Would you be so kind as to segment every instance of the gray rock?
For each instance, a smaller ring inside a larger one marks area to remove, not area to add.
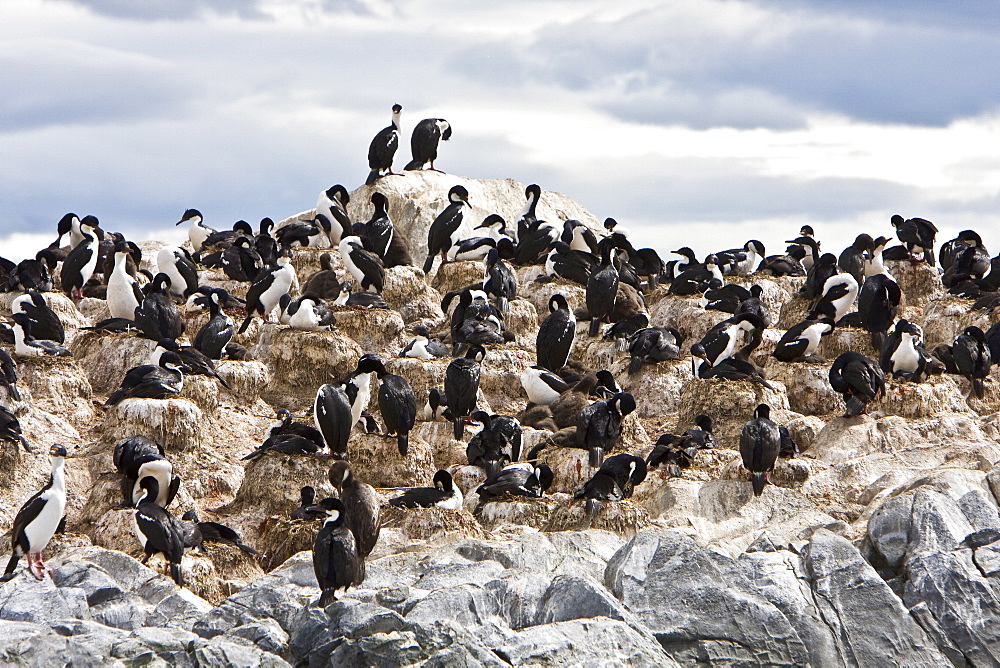
[[[485,589],[492,594],[498,605],[498,613],[511,629],[519,629],[537,624],[539,607],[552,581],[551,575],[524,568],[506,570],[502,576],[485,584]]]
[[[819,530],[813,534],[803,556],[803,562],[811,581],[815,601],[823,620],[833,630],[842,664],[867,666],[884,665],[887,656],[900,665],[917,666],[941,666],[948,660],[908,613],[900,601],[849,541],[826,530]]]
[[[122,666],[123,664],[94,651],[84,643],[78,642],[74,639],[52,634],[37,634],[25,638],[14,644],[5,642],[4,649],[0,656],[7,665],[46,666],[69,666],[85,668],[93,667]]]
[[[824,622],[813,600],[809,582],[798,557],[790,551],[775,549],[748,551],[737,558],[738,567],[763,596],[778,608],[790,622],[806,646],[812,666],[833,666],[841,663],[832,632]]]
[[[765,598],[731,558],[698,547],[690,537],[671,531],[642,531],[609,561],[605,577],[606,585],[653,633],[667,653],[680,662],[763,663],[771,665],[793,665],[808,662],[809,654],[802,639],[778,607]]]
[[[417,601],[406,615],[406,621],[412,625],[428,627],[443,621],[474,633],[477,637],[489,646],[494,646],[510,633],[500,615],[498,603],[491,593],[482,587],[470,584],[462,584],[432,591],[425,597]]]
[[[487,541],[467,540],[455,549],[462,556],[474,561],[488,559],[496,561],[508,568],[528,568],[542,573],[584,575],[601,580],[608,561],[626,542],[613,532],[593,530],[546,533],[536,532],[522,534],[512,541]]]
[[[205,638],[212,638],[236,627],[267,619],[274,619],[287,632],[292,631],[292,624],[303,608],[318,597],[319,592],[308,553],[300,553],[287,561],[283,566],[231,596],[202,616],[192,627],[192,631]]]
[[[871,517],[868,524],[868,537],[873,547],[892,570],[898,571],[902,564],[909,541],[913,495],[907,494],[888,499]]]
[[[13,579],[0,585],[0,619],[4,620],[43,623],[67,619],[89,619],[90,615],[85,590],[78,587],[59,587],[48,577],[38,581],[26,571],[18,571]]]
[[[213,608],[210,604],[188,590],[180,587],[178,590],[162,599],[150,614],[146,621],[146,626],[154,626],[171,627],[190,631],[194,625],[198,621]]]
[[[955,549],[965,536],[974,528],[958,503],[935,491],[920,489],[915,493],[913,505],[913,536],[905,565],[906,575],[903,602],[910,607],[923,603],[943,630],[969,661],[976,665],[988,665],[1000,662],[1000,600],[996,586],[976,567],[971,549]]]
[[[619,601],[612,596],[599,584],[587,578],[568,575],[559,575],[553,579],[539,604],[536,624],[549,624],[577,619],[604,617],[625,622],[628,614]]]
[[[591,665],[616,666],[679,666],[677,662],[661,648],[653,634],[642,633],[623,622],[602,617],[591,619],[579,619],[530,627],[520,631],[496,650],[497,654],[513,665],[537,665],[568,666]]]
[[[1000,574],[1000,541],[993,542],[975,549],[973,557],[976,565],[983,575],[987,577],[995,577]]]
[[[214,638],[205,645],[196,649],[193,653],[193,657],[196,663],[201,666],[211,666],[215,668],[269,668],[290,667],[289,663],[277,656],[261,650],[248,644],[239,643],[223,638]]]
[[[113,647],[116,643],[129,635],[128,631],[118,628],[113,628],[96,621],[88,621],[72,619],[49,623],[50,628],[56,633],[61,636],[73,638],[74,642],[86,647],[98,655],[110,656]]]
[[[229,638],[240,641],[249,641],[263,651],[280,656],[287,651],[289,643],[289,636],[274,620],[263,620],[234,628],[224,635]]]

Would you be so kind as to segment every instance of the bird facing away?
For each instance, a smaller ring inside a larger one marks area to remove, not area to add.
[[[759,404],[755,410],[753,418],[744,425],[740,437],[740,449],[743,465],[749,472],[754,494],[759,497],[768,481],[767,473],[773,469],[781,448],[781,435],[778,425],[770,420],[770,407],[766,404]]]

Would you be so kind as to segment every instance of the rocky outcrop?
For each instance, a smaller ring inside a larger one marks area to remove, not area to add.
[[[698,297],[671,296],[663,286],[642,294],[652,325],[676,327],[685,337],[678,360],[647,364],[629,376],[627,352],[579,324],[571,366],[610,370],[637,402],[610,452],[648,456],[659,434],[684,432],[702,412],[715,420],[715,447],[694,452],[688,465],[652,468],[627,500],[587,504],[573,494],[595,473],[571,432],[524,428],[521,451],[553,469],[553,485],[542,498],[502,497],[481,505],[476,490],[486,477],[465,455],[473,424],[456,440],[451,422],[417,420],[404,457],[393,438],[355,428],[346,452],[356,478],[375,486],[383,504],[405,487],[430,485],[435,471],[447,468],[465,498],[462,510],[383,508],[381,539],[367,562],[367,579],[322,610],[309,552],[321,522],[290,519],[304,484],[329,497],[330,454],[294,455],[273,452],[243,462],[260,443],[278,408],[290,408],[306,424],[317,387],[347,376],[363,353],[376,353],[413,387],[419,408],[443,381],[449,358],[425,361],[397,357],[418,323],[447,340],[450,314],[442,311],[442,296],[483,280],[481,262],[436,262],[428,276],[415,266],[389,268],[382,296],[389,308],[338,307],[333,331],[305,332],[255,317],[237,339],[256,360],[216,363],[229,388],[207,376],[188,376],[179,397],[125,400],[113,408],[100,406],[130,368],[145,362],[155,343],[135,336],[83,329],[108,315],[103,300],[45,296],[65,326],[74,359],[19,360],[21,401],[6,400],[34,451],[0,442],[0,514],[8,519],[48,478],[47,446],[58,441],[68,447],[68,528],[47,550],[56,577],[38,582],[21,572],[0,587],[0,662],[29,664],[298,665],[593,665],[884,665],[992,665],[998,662],[1000,547],[1000,370],[986,380],[986,397],[969,400],[969,381],[946,373],[920,383],[892,379],[866,415],[845,419],[843,398],[828,383],[829,362],[849,349],[877,358],[867,331],[842,325],[823,338],[817,360],[788,364],[769,357],[784,330],[802,320],[810,305],[797,293],[804,279],[757,276],[731,279],[747,287],[757,283],[774,320],[752,358],[771,385],[694,378],[688,349],[729,313],[703,310]],[[188,509],[237,529],[259,557],[225,544],[210,544],[184,555],[185,589],[170,582],[159,559],[143,567],[111,458],[114,442],[140,433],[161,443],[183,485],[169,510],[177,516]],[[523,204],[524,184],[423,172],[387,177],[352,194],[351,215],[367,221],[373,190],[387,194],[397,233],[421,265],[428,225],[445,205],[448,188],[461,183],[471,192],[466,228],[495,211],[513,224]],[[514,268],[520,284],[504,320],[513,341],[486,347],[478,408],[514,416],[526,407],[519,374],[536,361],[535,336],[553,294],[561,293],[578,316],[586,316],[585,288],[532,267]],[[987,330],[998,315],[969,311],[969,301],[946,295],[933,268],[906,262],[889,264],[904,293],[901,315],[922,326],[928,351],[972,324]],[[761,402],[797,445],[797,456],[778,460],[762,495],[754,497],[738,450],[739,432]],[[544,192],[538,212],[554,223],[574,217],[596,227],[597,219],[559,194]],[[323,249],[297,249],[292,260],[300,283],[319,267]],[[243,297],[249,285],[206,270],[200,280]],[[208,314],[182,306],[188,343]],[[383,424],[374,391],[368,410]],[[0,310],[7,314],[13,295],[1,295]],[[332,250],[333,265],[347,279],[338,253]]]

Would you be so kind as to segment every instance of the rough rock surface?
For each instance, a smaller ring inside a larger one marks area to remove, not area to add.
[[[844,418],[844,401],[828,384],[829,362],[849,349],[877,358],[867,331],[842,325],[823,339],[814,362],[786,364],[769,357],[784,330],[800,321],[810,305],[796,293],[804,280],[755,276],[731,279],[745,286],[758,283],[775,322],[752,357],[774,389],[749,382],[694,379],[687,350],[728,313],[703,310],[697,297],[672,297],[662,285],[643,294],[652,325],[677,327],[685,337],[679,360],[650,363],[628,376],[628,356],[610,340],[589,337],[581,322],[571,357],[573,368],[608,369],[638,403],[613,450],[647,456],[660,433],[683,433],[702,412],[714,418],[715,447],[696,452],[688,466],[652,468],[626,501],[602,501],[591,518],[574,494],[593,474],[586,451],[565,446],[573,431],[524,428],[521,452],[553,468],[553,485],[542,498],[502,497],[477,508],[484,470],[467,462],[466,449],[476,425],[455,440],[451,422],[416,420],[405,458],[393,438],[355,428],[346,453],[356,477],[377,487],[383,527],[363,581],[322,610],[310,552],[320,521],[290,519],[303,485],[313,486],[319,499],[337,494],[327,479],[332,456],[270,453],[248,462],[240,459],[259,446],[279,407],[309,425],[317,386],[346,377],[363,353],[375,353],[409,382],[422,409],[431,388],[442,387],[449,358],[425,361],[397,357],[418,323],[447,339],[443,294],[483,280],[481,262],[436,262],[428,276],[417,267],[390,268],[382,295],[389,309],[338,308],[335,331],[307,332],[255,318],[237,339],[256,359],[216,363],[230,390],[209,377],[188,377],[180,397],[128,400],[108,409],[100,405],[131,368],[146,361],[154,343],[136,336],[83,329],[108,315],[103,300],[44,296],[64,325],[73,359],[18,360],[20,402],[0,392],[33,450],[0,442],[0,514],[8,530],[19,507],[49,479],[48,446],[66,445],[67,529],[45,551],[54,576],[37,582],[22,567],[0,589],[0,663],[16,665],[572,665],[813,665],[983,666],[1000,664],[1000,370],[993,368],[983,399],[970,399],[967,379],[943,373],[919,384],[894,378],[864,416]],[[169,510],[177,516],[188,510],[236,529],[259,557],[219,542],[186,552],[182,564],[186,587],[173,584],[160,557],[144,566],[110,453],[116,441],[139,434],[161,442],[182,485]],[[387,177],[352,193],[352,219],[368,220],[374,189],[389,196],[389,213],[418,266],[425,257],[427,227],[444,206],[449,187],[461,183],[470,190],[469,228],[494,211],[513,224],[524,202],[524,184],[423,172]],[[505,321],[515,340],[487,347],[477,404],[489,413],[518,414],[527,404],[519,374],[535,362],[535,335],[553,293],[563,294],[574,311],[586,311],[584,286],[544,276],[537,266],[514,268],[520,284]],[[923,327],[926,349],[949,343],[968,324],[988,329],[1000,314],[970,311],[970,301],[946,295],[935,269],[908,263],[888,263],[903,292],[902,315]],[[762,401],[798,446],[795,458],[778,460],[762,495],[754,497],[738,449],[740,431]],[[384,504],[406,487],[429,485],[438,469],[448,469],[465,498],[461,510],[392,508]],[[568,198],[543,190],[538,215],[555,223],[574,217],[596,228],[599,221]],[[321,249],[297,249],[292,260],[300,283],[320,266]],[[201,272],[202,282],[244,297],[248,288],[213,270]],[[208,314],[181,306],[188,345]],[[374,375],[369,410],[383,430]],[[1,294],[0,314],[7,316],[14,294]],[[332,252],[334,267],[345,276],[338,252]]]

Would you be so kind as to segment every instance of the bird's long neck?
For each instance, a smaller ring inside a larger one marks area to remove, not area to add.
[[[65,494],[65,485],[64,466],[65,460],[61,457],[53,460],[51,475],[51,488],[56,491]]]

